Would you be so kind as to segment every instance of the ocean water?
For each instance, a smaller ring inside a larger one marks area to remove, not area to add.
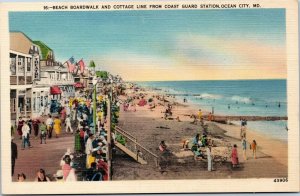
[[[215,114],[230,115],[268,116],[287,116],[287,93],[286,80],[228,80],[224,81],[164,81],[160,82],[156,81],[150,82],[134,82],[140,86],[154,89],[160,93],[175,95],[176,98],[181,101],[185,98],[191,103],[206,111],[214,111]],[[278,139],[287,140],[287,130],[286,132],[287,121],[267,122],[265,121],[249,122],[248,127]]]

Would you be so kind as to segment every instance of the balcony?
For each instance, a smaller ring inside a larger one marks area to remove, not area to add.
[[[40,81],[36,81],[36,84],[39,85],[46,85],[50,86],[55,85],[72,85],[74,84],[74,80],[73,79],[69,80],[52,80],[48,78],[41,78],[41,80]]]
[[[23,76],[10,76],[10,85],[25,85],[25,77]],[[33,83],[32,76],[26,76],[26,84],[31,84]]]

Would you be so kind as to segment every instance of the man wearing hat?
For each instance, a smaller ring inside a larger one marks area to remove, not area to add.
[[[92,162],[93,162],[92,158],[93,146],[92,144],[94,139],[94,134],[90,132],[88,136],[89,136],[87,140],[86,145],[85,152],[87,156],[86,161],[86,167],[89,168],[90,168]]]
[[[17,129],[18,134],[20,137],[21,140],[22,138],[22,128],[25,122],[20,115],[18,122]]]

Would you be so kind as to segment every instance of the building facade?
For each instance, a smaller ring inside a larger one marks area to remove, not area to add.
[[[30,38],[27,37],[24,33],[20,32],[11,32],[10,35],[10,91],[10,98],[11,120],[16,121],[20,116],[25,117],[32,117],[32,93],[33,85],[34,81],[39,80],[40,74],[40,66],[39,62],[40,58],[40,50],[39,46],[35,45]]]
[[[51,48],[41,41],[33,41],[33,43],[40,47],[41,53],[40,65],[41,67],[50,66],[54,66],[58,63],[54,61],[56,60],[55,59],[53,50]]]

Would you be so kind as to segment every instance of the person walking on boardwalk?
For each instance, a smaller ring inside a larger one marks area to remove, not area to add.
[[[246,152],[247,146],[247,142],[244,136],[242,140],[242,144],[243,156],[244,160],[247,160]]]
[[[47,129],[47,134],[49,139],[52,138],[53,124],[53,120],[51,115],[49,113],[48,118],[46,121]]]
[[[11,143],[11,176],[12,176],[14,175],[15,161],[18,157],[18,153],[17,146],[13,141],[14,138],[12,136]]]
[[[22,118],[23,117],[19,117],[17,128],[18,135],[20,136],[20,139],[22,139],[22,128],[25,122]]]
[[[73,130],[71,124],[70,116],[67,116],[66,120],[65,121],[66,126],[66,130],[65,130],[67,134],[69,131],[70,129],[70,131],[73,135]]]
[[[30,129],[28,125],[28,122],[25,122],[22,128],[22,150],[24,150],[26,145],[29,147],[27,148],[31,147],[29,139]]]
[[[253,140],[250,146],[251,149],[253,154],[253,158],[256,159],[257,158],[256,155],[257,144],[255,140]]]
[[[40,144],[44,143],[43,142],[43,140],[46,145],[46,139],[47,131],[47,127],[45,123],[46,122],[42,122],[39,127],[40,135]]]
[[[61,121],[57,115],[54,120],[54,126],[53,126],[55,133],[57,139],[58,137],[61,133],[61,128],[62,130],[61,125]]]
[[[39,128],[40,120],[35,118],[35,119],[32,120],[32,126],[35,138],[36,140],[38,137]]]
[[[238,145],[234,144],[231,155],[232,166],[233,168],[237,167],[238,163],[239,163],[238,159],[237,146]]]
[[[66,107],[62,107],[62,109],[60,113],[61,115],[61,121],[64,122],[66,118]]]

